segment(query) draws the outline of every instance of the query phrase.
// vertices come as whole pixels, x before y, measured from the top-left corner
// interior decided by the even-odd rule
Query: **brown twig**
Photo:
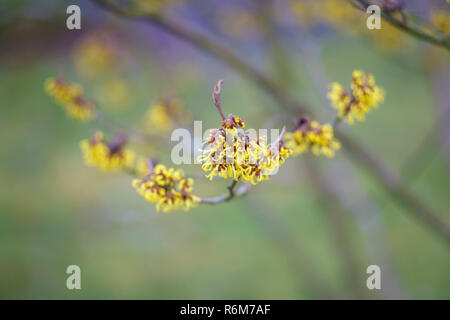
[[[212,95],[214,104],[221,116],[222,120],[225,120],[225,115],[224,115],[220,100],[223,83],[223,80],[219,80],[217,84],[214,87],[214,89]]]
[[[250,188],[250,184],[245,184],[240,187],[237,190],[236,187],[238,181],[233,179],[233,183],[228,187],[227,186],[228,192],[229,193],[225,193],[219,196],[210,198],[201,198],[201,203],[210,204],[212,205],[217,204],[228,201],[235,197],[243,196],[244,195],[248,192]]]

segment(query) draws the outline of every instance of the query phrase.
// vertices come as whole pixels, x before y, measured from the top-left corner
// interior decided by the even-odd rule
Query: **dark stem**
[[[142,13],[120,7],[107,0],[92,0],[106,9],[120,16],[149,22],[163,29],[169,33],[185,41],[210,54],[252,80],[268,93],[286,110],[293,114],[298,114],[307,113],[308,110],[301,104],[297,100],[291,93],[274,81],[245,62],[226,47],[221,45],[206,37],[191,30],[185,26],[172,21],[161,15],[149,13]],[[421,220],[450,242],[450,234],[446,225],[441,219],[434,219],[437,215],[430,209],[423,205],[412,205],[407,202],[407,199],[415,199],[421,203],[419,199],[406,188],[404,183],[399,178],[394,186],[389,176],[383,173],[390,170],[370,154],[366,149],[361,146],[350,137],[341,132],[337,132],[341,140],[349,144],[346,150],[354,155],[351,159],[356,159],[393,195],[396,200],[415,216],[424,216]]]

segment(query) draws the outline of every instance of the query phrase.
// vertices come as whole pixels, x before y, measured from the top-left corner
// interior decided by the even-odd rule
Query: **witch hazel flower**
[[[192,194],[194,181],[192,178],[185,178],[183,170],[180,169],[168,168],[162,164],[158,164],[153,168],[152,161],[148,159],[147,163],[148,163],[149,172],[144,178],[132,180],[132,185],[138,193],[141,196],[148,201],[155,204],[157,211],[161,210],[166,213],[172,210],[183,209],[181,210],[187,211],[196,206],[201,202],[200,198]]]
[[[328,97],[331,102],[332,107],[338,111],[337,119],[344,119],[350,124],[354,124],[355,120],[361,122],[365,120],[365,115],[370,112],[373,108],[377,108],[380,103],[384,101],[385,93],[383,89],[375,84],[375,79],[372,75],[361,70],[355,70],[352,76],[351,91],[346,91],[340,83],[335,82],[330,85],[330,90],[328,94]]]
[[[48,78],[45,82],[45,89],[48,94],[54,98],[55,102],[65,109],[67,114],[74,119],[81,122],[86,122],[95,118],[96,114],[96,108],[94,103],[86,98],[83,94],[83,89],[79,84],[67,82],[67,81],[60,77],[58,78]]]
[[[315,155],[324,155],[328,157],[334,157],[334,152],[340,148],[340,143],[334,136],[334,128],[329,124],[320,124],[316,121],[311,121],[308,116],[303,116],[296,120],[295,125],[295,131],[286,133],[285,135],[286,147],[292,150],[293,154],[297,155],[308,152],[309,150]]]

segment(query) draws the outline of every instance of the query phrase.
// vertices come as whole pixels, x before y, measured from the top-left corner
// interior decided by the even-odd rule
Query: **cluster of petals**
[[[132,185],[141,196],[148,201],[155,204],[158,211],[161,210],[166,213],[172,210],[181,209],[186,211],[196,206],[201,202],[200,198],[192,194],[194,180],[191,178],[185,178],[184,173],[181,169],[167,168],[161,164],[157,164],[154,169],[152,168],[150,173],[141,179],[135,179],[132,181]]]
[[[351,90],[347,91],[337,82],[331,84],[331,88],[328,94],[332,107],[338,111],[338,118],[345,119],[350,124],[352,124],[356,121],[365,121],[365,115],[370,112],[373,108],[377,108],[380,103],[384,101],[385,94],[383,89],[375,84],[375,78],[369,73],[359,70],[355,70],[352,77]]]
[[[70,83],[60,78],[48,78],[45,83],[45,89],[48,94],[53,97],[58,104],[65,109],[68,115],[72,118],[81,122],[86,122],[92,120],[96,115],[96,109],[94,103],[83,96],[83,90],[80,85],[74,83]]]
[[[80,147],[82,151],[84,160],[86,165],[96,167],[103,171],[119,171],[117,170],[132,168],[136,156],[134,151],[125,147],[126,143],[126,138],[122,135],[117,135],[113,137],[109,143],[105,140],[102,132],[97,131],[90,139],[82,140],[80,143]]]
[[[202,164],[202,169],[207,173],[206,177],[211,180],[217,176],[225,179],[230,178],[236,181],[240,179],[255,184],[268,179],[269,175],[273,174],[277,171],[279,167],[291,154],[290,150],[285,147],[282,141],[278,141],[274,146],[268,145],[265,137],[258,138],[252,137],[243,129],[245,126],[245,121],[241,118],[230,114],[228,117],[223,120],[221,128],[210,130],[208,139],[204,142],[199,160]]]
[[[289,132],[285,134],[285,144],[295,155],[304,153],[310,150],[315,155],[324,155],[328,157],[334,157],[334,151],[340,149],[340,143],[334,136],[334,130],[332,126],[328,124],[321,125],[316,121],[311,121],[308,117],[304,116],[297,120],[296,124],[296,128],[294,132]]]

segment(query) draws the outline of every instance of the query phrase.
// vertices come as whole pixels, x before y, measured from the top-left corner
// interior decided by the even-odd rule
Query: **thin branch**
[[[201,203],[209,204],[213,205],[228,201],[236,197],[242,196],[246,194],[249,190],[250,188],[250,184],[245,184],[240,187],[236,189],[236,186],[238,181],[233,179],[233,183],[228,187],[227,186],[228,192],[229,193],[225,193],[219,196],[210,198],[201,198]]]
[[[385,187],[400,204],[409,210],[416,218],[445,239],[448,244],[450,244],[450,228],[446,222],[441,216],[429,208],[416,196],[411,191],[407,186],[403,184],[399,176],[394,172],[386,168],[383,163],[376,158],[369,152],[362,149],[359,145],[348,139],[343,135],[338,135],[338,137],[343,143],[344,148],[348,149],[356,158],[360,162],[365,166],[368,171],[373,172],[379,183]]]

